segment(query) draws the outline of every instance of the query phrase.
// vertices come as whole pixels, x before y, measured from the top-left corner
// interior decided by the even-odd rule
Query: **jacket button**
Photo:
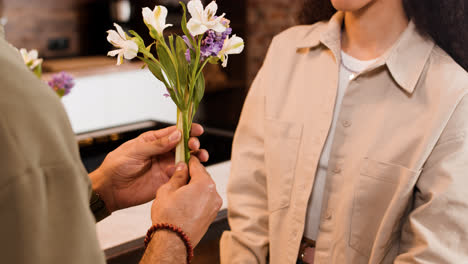
[[[341,173],[341,168],[339,167],[335,167],[333,170],[334,173],[337,174]]]
[[[325,219],[327,220],[331,220],[333,215],[332,211],[331,210],[327,210],[325,215]]]
[[[351,126],[351,122],[349,121],[343,121],[342,124],[344,127],[350,127]]]

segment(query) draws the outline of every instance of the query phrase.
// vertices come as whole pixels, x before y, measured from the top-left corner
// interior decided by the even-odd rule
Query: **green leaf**
[[[169,89],[170,86],[169,85],[164,77],[163,71],[160,65],[157,63],[149,59],[140,57],[138,58],[145,62],[148,67],[148,68],[153,75],[159,80],[164,83],[165,86]]]
[[[185,4],[183,2],[179,2],[183,9],[183,16],[181,22],[181,27],[184,33],[187,37],[189,40],[193,48],[197,47],[197,45],[193,37],[190,33],[187,27],[187,12]]]
[[[56,93],[61,99],[65,94],[65,90],[59,89],[61,90],[57,90]]]
[[[39,65],[34,68],[33,73],[40,79],[42,76],[42,63],[39,64]]]
[[[168,37],[170,48],[170,49],[173,55],[175,55],[174,43],[173,36],[174,35],[172,35],[168,36]]]
[[[167,91],[169,94],[171,98],[178,108],[180,108],[180,106],[181,106],[176,94],[175,93],[173,89],[168,88]]]
[[[192,120],[195,115],[198,109],[200,103],[204,95],[205,89],[205,79],[203,73],[201,73],[196,81],[194,94],[193,101]]]
[[[218,64],[218,63],[220,59],[217,57],[210,57],[208,61],[210,64]]]
[[[188,81],[189,70],[188,69],[188,63],[186,59],[185,54],[187,47],[183,39],[179,36],[177,36],[176,39],[176,56],[178,63],[178,69],[179,79],[180,85],[182,89],[186,89]]]
[[[166,88],[169,93],[171,98],[173,101],[179,108],[183,106],[181,103],[182,102],[178,97],[174,90],[167,82],[164,76],[164,72],[160,64],[156,62],[146,58],[138,57],[144,62],[145,62],[152,74],[165,85]]]
[[[142,39],[140,35],[136,32],[133,30],[129,30],[128,32],[135,37],[140,38],[138,39]]]
[[[167,50],[163,45],[165,45],[158,42],[156,45],[157,55],[158,53],[158,58],[161,64],[164,68],[166,73],[169,80],[173,85],[173,86],[177,85],[177,73],[176,66],[171,59],[171,57]]]
[[[159,34],[156,30],[151,24],[147,24],[145,23],[148,29],[149,29],[149,33],[152,38],[156,40],[160,40]]]
[[[136,42],[140,50],[145,48],[146,47],[144,41],[139,34],[132,30],[129,30],[129,33],[135,37],[131,38]]]

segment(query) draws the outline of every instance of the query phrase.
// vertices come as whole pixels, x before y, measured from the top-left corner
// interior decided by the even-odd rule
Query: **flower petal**
[[[223,17],[220,17],[216,19],[210,28],[211,29],[219,33],[226,31],[227,27],[221,22],[223,21],[222,19]],[[224,16],[224,14],[222,15]]]
[[[213,19],[217,11],[218,7],[218,6],[215,1],[213,1],[205,8],[204,13],[209,19]]]
[[[28,67],[32,70],[33,70],[40,65],[43,61],[43,59],[34,59],[36,60],[32,60],[32,64]]]
[[[204,34],[208,29],[208,27],[206,26],[198,20],[191,18],[187,24],[187,27],[192,36],[195,36]]]
[[[154,12],[155,20],[161,25],[165,25],[166,20],[168,12],[167,8],[163,6],[156,6]]]
[[[242,52],[244,48],[244,43],[243,39],[235,35],[233,35],[227,42],[228,47],[226,47],[225,52],[225,54],[238,54]],[[224,50],[224,47],[223,48]]]
[[[123,41],[124,41],[120,36],[115,30],[109,30],[107,31],[108,35],[107,39],[113,46],[117,47],[121,47]]]
[[[117,61],[117,65],[121,65],[123,62],[123,53],[119,53],[118,56]]]
[[[34,49],[30,51],[28,55],[29,55],[29,59],[32,60],[34,60],[38,59],[38,51],[35,49]]]
[[[155,21],[153,12],[150,8],[146,7],[142,9],[142,15],[144,19],[145,24],[149,25],[148,24],[153,26],[154,28]]]
[[[222,67],[225,67],[223,68],[227,67],[228,59],[228,55],[224,55],[222,59]]]
[[[164,24],[163,30],[169,27],[172,27],[174,25],[172,24],[166,24],[165,26]]]
[[[200,0],[191,0],[187,5],[188,12],[190,13],[191,17],[199,21],[203,21],[203,5]]]
[[[130,60],[136,57],[138,53],[138,46],[134,41],[130,40],[129,40],[124,43],[123,52],[124,50],[123,54],[125,59]]]
[[[30,61],[28,53],[26,49],[22,48],[20,50],[20,55],[21,53],[24,62],[27,63]]]
[[[123,40],[126,40],[127,38],[126,34],[122,28],[121,26],[120,26],[116,23],[114,23],[114,25],[116,28],[118,33]]]
[[[117,55],[123,51],[122,49],[116,49],[118,50],[113,50],[108,52],[107,56],[109,56],[113,57]]]

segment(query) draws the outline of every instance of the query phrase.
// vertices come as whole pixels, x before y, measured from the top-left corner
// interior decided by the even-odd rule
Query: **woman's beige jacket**
[[[468,263],[468,96],[468,74],[432,41],[419,34],[411,22],[398,41],[388,53],[372,67],[351,81],[344,97],[331,153],[315,261],[320,264],[397,263]],[[338,82],[338,73],[340,62],[340,36],[343,14],[338,12],[329,22],[291,28],[274,38],[265,61],[248,95],[235,138],[232,161],[232,171],[228,186],[229,220],[232,230],[223,235],[221,246],[222,264],[265,263],[268,255],[271,264],[295,264],[304,227],[307,207],[319,158],[331,124]]]

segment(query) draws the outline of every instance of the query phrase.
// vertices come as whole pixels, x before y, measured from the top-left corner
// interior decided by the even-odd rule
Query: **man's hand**
[[[168,223],[179,227],[185,232],[192,242],[193,246],[197,245],[215,218],[222,204],[222,200],[216,190],[216,186],[213,180],[206,170],[196,157],[192,157],[189,164],[191,180],[188,184],[188,169],[186,164],[182,163],[178,164],[174,173],[169,182],[161,187],[158,191],[152,207],[151,215],[153,224]]]
[[[174,126],[156,131],[150,131],[142,134],[138,137],[123,144],[120,147],[108,154],[101,166],[89,175],[92,181],[93,189],[101,196],[110,212],[148,202],[155,198],[155,194],[159,187],[169,181],[169,174],[174,167],[174,154],[172,151],[181,139],[181,132]],[[205,150],[200,150],[200,144],[197,138],[191,138],[189,141],[189,147],[192,151],[194,155],[198,156],[204,162],[208,160],[208,152]],[[199,137],[203,132],[203,128],[197,124],[193,124],[191,131],[191,137]]]

